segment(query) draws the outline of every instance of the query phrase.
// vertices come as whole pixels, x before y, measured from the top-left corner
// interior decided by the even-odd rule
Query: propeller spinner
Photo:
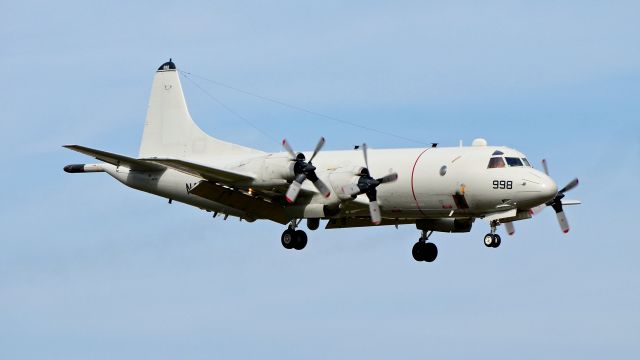
[[[329,197],[331,193],[328,187],[318,177],[315,172],[316,167],[312,165],[312,161],[316,156],[324,145],[325,141],[324,137],[321,137],[309,161],[306,161],[306,156],[302,153],[295,153],[286,139],[283,139],[282,144],[284,148],[291,156],[291,161],[295,161],[293,168],[295,178],[287,190],[285,197],[288,203],[294,203],[299,193],[303,182],[307,179],[311,181],[319,192],[325,197]]]

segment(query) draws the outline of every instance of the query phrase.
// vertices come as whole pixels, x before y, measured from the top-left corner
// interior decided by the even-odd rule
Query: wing
[[[236,172],[232,170],[217,168],[203,164],[179,159],[163,158],[144,158],[143,161],[163,166],[216,183],[235,188],[246,190],[250,188],[255,195],[259,195],[277,202],[284,202],[284,195],[289,185],[284,179],[281,184],[275,185],[271,184],[267,186],[254,183],[255,178],[252,174]],[[303,188],[300,194],[300,204],[310,199],[316,194],[314,191]]]
[[[161,171],[169,168],[211,181],[232,185],[238,185],[251,182],[254,178],[248,175],[212,167],[205,165],[178,159],[160,158],[152,158],[140,159],[132,158],[127,156],[77,145],[64,145],[64,147],[93,157],[101,161],[118,166],[125,166],[129,169],[139,171]]]
[[[63,147],[95,158],[98,160],[117,166],[124,166],[135,171],[162,171],[166,169],[166,167],[161,165],[155,164],[122,155],[77,145],[64,145]]]
[[[206,165],[177,159],[163,158],[146,158],[142,161],[163,166],[204,179],[229,185],[240,186],[251,183],[255,177],[249,175],[222,169],[216,168]]]
[[[285,207],[257,196],[237,190],[232,189],[209,181],[202,181],[191,190],[190,193],[245,212],[256,218],[267,219],[283,224],[289,222],[290,218],[285,215]]]

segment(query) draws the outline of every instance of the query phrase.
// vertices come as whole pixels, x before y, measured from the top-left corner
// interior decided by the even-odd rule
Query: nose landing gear
[[[437,258],[438,252],[437,246],[433,243],[427,242],[429,237],[434,231],[427,232],[426,230],[422,230],[422,234],[420,238],[417,243],[413,246],[412,251],[413,258],[417,261],[433,262]]]
[[[308,240],[306,233],[302,230],[296,230],[297,226],[299,223],[294,219],[285,231],[281,234],[281,242],[284,248],[289,249],[301,250],[305,248],[307,244]]]
[[[484,243],[486,247],[495,248],[499,247],[501,243],[501,239],[500,235],[496,234],[496,229],[499,224],[500,223],[496,220],[492,220],[494,221],[491,221],[491,232],[484,236]]]

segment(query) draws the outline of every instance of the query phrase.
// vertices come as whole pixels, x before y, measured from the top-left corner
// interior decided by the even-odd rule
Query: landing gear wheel
[[[484,243],[486,247],[493,247],[494,241],[494,235],[492,234],[486,234],[484,238]]]
[[[295,231],[291,229],[287,229],[282,233],[281,238],[281,242],[284,248],[288,249],[292,249],[296,241],[295,240]]]
[[[498,248],[499,247],[501,243],[501,239],[500,235],[496,234],[493,235],[494,239],[492,247],[494,248]]]
[[[305,232],[301,230],[298,230],[294,232],[294,237],[293,248],[297,250],[301,250],[305,248],[307,244],[308,240],[307,236]]]
[[[412,251],[412,255],[415,260],[419,262],[424,260],[423,259],[424,247],[425,243],[421,242],[418,242],[413,246]]]
[[[423,261],[429,262],[433,262],[437,257],[438,253],[437,246],[434,244],[429,242],[424,244]]]
[[[438,253],[437,246],[432,243],[419,241],[413,246],[412,250],[412,254],[413,258],[417,261],[421,261],[432,262],[436,259]]]

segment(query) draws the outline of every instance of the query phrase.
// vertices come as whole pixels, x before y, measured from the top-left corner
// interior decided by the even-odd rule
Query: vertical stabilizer
[[[260,154],[260,151],[222,141],[210,136],[204,132],[195,124],[190,115],[187,107],[177,69],[173,62],[169,61],[160,66],[156,73],[153,81],[139,154],[140,158],[159,157],[205,160],[218,157],[240,157],[244,155]]]

